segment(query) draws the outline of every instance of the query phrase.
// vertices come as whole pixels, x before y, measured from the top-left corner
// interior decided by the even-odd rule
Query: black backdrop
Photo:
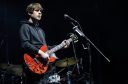
[[[63,39],[68,38],[68,33],[73,32],[72,27],[72,25],[64,19],[64,14],[68,14],[79,22],[84,32],[97,47],[111,60],[111,63],[108,63],[101,54],[99,54],[95,48],[91,46],[92,52],[92,67],[94,79],[94,83],[99,84],[128,84],[127,77],[127,53],[128,48],[127,45],[128,40],[127,39],[127,25],[126,21],[127,17],[125,10],[126,10],[125,2],[122,2],[114,0],[36,0],[36,2],[40,2],[43,5],[44,9],[43,18],[40,24],[45,27],[44,28],[46,35],[47,39],[46,39],[49,45],[55,44],[59,44]],[[0,62],[3,63],[7,63],[8,61],[12,64],[19,64],[19,60],[22,56],[20,54],[18,35],[19,23],[19,21],[25,19],[25,10],[26,6],[31,2],[34,2],[34,0],[15,0],[17,1],[3,0],[5,1],[1,1],[0,6],[0,58]],[[72,47],[69,47],[69,48],[56,53],[60,56],[60,59],[67,57],[71,57],[74,56],[72,51]],[[78,57],[81,57],[87,61],[89,56],[84,53],[80,43],[76,44],[77,48]],[[88,65],[88,62],[84,62],[85,71],[89,68],[85,66]]]

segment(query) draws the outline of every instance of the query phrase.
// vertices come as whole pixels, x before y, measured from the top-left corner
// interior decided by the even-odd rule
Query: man
[[[45,34],[43,30],[43,28],[42,30],[39,26],[39,21],[40,21],[42,16],[42,12],[43,8],[42,8],[41,4],[37,3],[32,3],[28,5],[26,9],[26,11],[28,15],[28,19],[27,21],[23,21],[20,29],[20,38],[21,46],[23,50],[23,52],[27,54],[26,57],[29,55],[30,56],[33,58],[36,56],[34,55],[37,55],[43,59],[45,59],[49,60],[50,58],[49,54],[48,53],[41,50],[41,48],[43,45],[47,45],[45,38]],[[35,80],[36,81],[40,79],[40,74],[38,79],[37,75],[32,75],[32,74],[28,69],[27,67],[27,71],[25,68],[25,72],[27,79],[27,84],[35,84]],[[68,47],[70,43],[68,42],[70,41],[65,40],[61,42],[63,43],[61,44],[64,44],[64,46],[62,47],[66,48]],[[48,49],[50,48],[48,45]],[[34,60],[37,62],[39,61]],[[38,74],[38,69],[37,72]],[[29,68],[29,65],[28,66]]]

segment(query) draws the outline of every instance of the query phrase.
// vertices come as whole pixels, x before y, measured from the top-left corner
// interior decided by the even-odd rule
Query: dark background
[[[91,45],[92,55],[92,69],[94,81],[95,84],[128,84],[127,77],[128,73],[127,66],[128,46],[127,48],[128,43],[127,36],[128,32],[127,31],[127,20],[126,7],[127,9],[125,2],[121,1],[113,0],[36,0],[36,2],[40,2],[43,6],[44,7],[43,18],[40,23],[40,25],[44,28],[46,35],[47,39],[46,39],[49,45],[57,44],[61,43],[61,41],[67,38],[69,33],[73,32],[72,28],[73,26],[68,22],[64,19],[64,14],[67,14],[79,22],[86,36],[103,52],[105,56],[109,58],[111,61],[109,64],[106,59],[92,46]],[[3,0],[5,1],[0,1],[0,53],[0,62],[3,63],[20,64],[19,59],[22,57],[20,53],[19,43],[18,32],[19,27],[20,29],[19,22],[24,19],[25,19],[25,12],[26,6],[30,3],[35,1],[33,0]],[[79,41],[76,45],[76,52],[79,59],[81,56],[84,60],[84,64],[83,62],[85,72],[88,71],[88,57],[86,49],[85,52],[82,47],[80,42]],[[66,57],[73,57],[74,55],[72,50],[72,46],[71,45],[68,49],[60,50],[57,54],[60,59],[62,59]],[[86,47],[86,43],[84,42],[84,43]]]

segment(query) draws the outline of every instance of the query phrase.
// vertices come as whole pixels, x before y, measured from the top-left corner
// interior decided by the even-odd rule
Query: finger
[[[50,57],[48,55],[47,59],[50,60]]]

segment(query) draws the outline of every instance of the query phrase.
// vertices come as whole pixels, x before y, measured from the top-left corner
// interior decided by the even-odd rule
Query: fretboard
[[[47,51],[48,55],[49,54],[53,53],[59,50],[65,46],[67,44],[64,43],[62,43],[53,48]],[[70,37],[67,41],[71,42],[72,40]]]

